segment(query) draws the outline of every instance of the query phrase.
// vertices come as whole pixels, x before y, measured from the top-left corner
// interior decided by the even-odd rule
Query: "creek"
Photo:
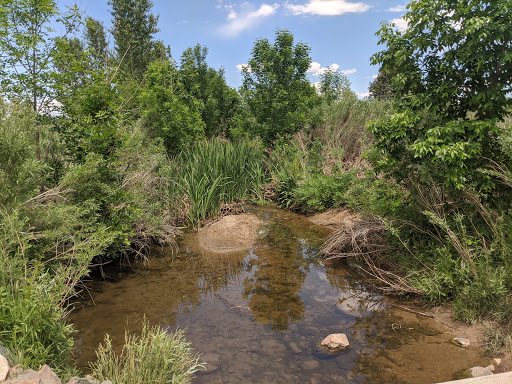
[[[207,364],[207,370],[196,374],[195,383],[434,383],[463,377],[463,370],[476,365],[486,366],[489,362],[474,348],[461,349],[449,342],[454,336],[433,319],[403,311],[392,305],[392,299],[381,297],[371,286],[364,283],[360,272],[348,263],[336,265],[325,264],[316,254],[329,232],[326,228],[315,225],[304,216],[273,208],[250,208],[263,222],[256,245],[248,251],[228,254],[213,254],[200,251],[196,233],[188,233],[179,239],[179,250],[156,251],[147,264],[135,264],[129,272],[120,273],[111,281],[92,282],[89,287],[90,298],[70,315],[77,330],[75,349],[79,367],[87,371],[87,363],[95,359],[94,351],[108,332],[118,350],[122,345],[125,329],[134,332],[139,331],[145,315],[150,324],[157,324],[171,332],[177,328],[186,328],[186,338]],[[333,355],[319,344],[328,334],[345,332],[351,344],[347,350]],[[414,303],[401,300],[399,305],[421,311]]]

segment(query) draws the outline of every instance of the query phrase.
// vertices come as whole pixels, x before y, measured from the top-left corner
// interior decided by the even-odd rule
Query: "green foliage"
[[[119,355],[114,352],[110,338],[106,335],[104,344],[100,345],[96,353],[97,361],[91,365],[93,372],[93,376],[101,380],[110,380],[114,384],[129,384],[148,383],[165,384],[170,383],[181,384],[190,383],[194,373],[203,368],[205,364],[199,363],[199,357],[194,355],[190,343],[185,341],[183,331],[177,331],[170,334],[158,326],[150,327],[144,320],[141,336],[129,335],[126,331],[124,347]]]
[[[391,72],[381,69],[378,74],[374,81],[370,83],[369,90],[370,97],[374,99],[385,100],[390,100],[394,98],[395,92],[392,86],[392,76]]]
[[[196,145],[185,149],[177,156],[173,160],[174,169],[170,175],[173,186],[170,191],[175,215],[179,218],[184,216],[191,225],[208,218],[214,217],[218,214],[221,203],[231,203],[242,199],[250,193],[259,190],[259,186],[265,182],[262,163],[264,158],[263,152],[258,142],[240,141],[233,143],[219,139],[215,139],[209,142]]]
[[[237,92],[226,84],[223,69],[217,70],[207,65],[206,58],[209,49],[198,44],[192,48],[185,49],[181,57],[181,62],[179,72],[179,81],[183,84],[184,90],[188,98],[192,98],[200,102],[199,108],[203,122],[205,123],[205,130],[206,136],[210,138],[215,136],[226,135],[235,125],[235,119],[240,107],[240,97]]]
[[[142,118],[150,133],[155,137],[162,137],[169,153],[176,153],[204,137],[205,124],[202,120],[200,112],[201,102],[191,97],[184,91],[182,84],[178,82],[178,74],[172,63],[167,60],[151,62],[146,75],[145,84],[139,97],[142,105]]]
[[[242,90],[242,95],[256,121],[253,133],[262,137],[266,144],[272,144],[278,137],[292,134],[307,126],[309,119],[309,110],[319,101],[314,89],[306,78],[306,73],[311,63],[311,59],[309,55],[310,48],[305,44],[300,42],[294,45],[293,34],[286,30],[277,30],[275,36],[275,43],[271,44],[267,39],[260,39],[256,41],[252,52],[252,57],[243,71],[244,80]]]
[[[386,49],[372,56],[372,63],[381,65],[381,70],[392,74],[391,82],[402,110],[399,115],[375,122],[371,128],[377,143],[376,148],[383,156],[383,162],[405,174],[421,179],[427,174],[456,190],[469,186],[487,192],[494,184],[478,165],[483,157],[501,162],[502,158],[496,138],[499,130],[495,124],[506,116],[512,100],[508,97],[512,58],[509,53],[511,45],[512,27],[507,21],[512,15],[509,1],[494,3],[479,0],[454,5],[451,1],[443,0],[432,4],[421,1],[412,1],[408,6],[408,11],[404,17],[409,27],[403,32],[394,30],[393,25],[384,23],[379,33],[380,44],[386,44]],[[493,60],[488,59],[492,50]]]
[[[323,72],[320,76],[320,92],[322,97],[326,100],[327,104],[331,104],[335,101],[340,100],[342,97],[343,93],[350,90],[350,82],[346,76],[341,72],[332,70],[330,67],[327,71]]]
[[[109,0],[108,4],[112,7],[111,14],[113,18],[111,31],[115,41],[115,49],[117,56],[117,60],[119,64],[121,77],[141,81],[150,63],[156,59],[161,58],[161,53],[158,49],[160,45],[152,39],[159,30],[157,27],[158,17],[153,14],[151,10],[153,3],[151,0]]]
[[[345,205],[346,201],[345,196],[355,178],[353,172],[345,172],[340,174],[332,175],[317,174],[311,176],[298,185],[294,193],[295,200],[304,207],[306,211],[313,211],[320,212],[335,207]]]
[[[15,107],[8,104],[1,105],[0,120],[0,206],[11,206],[33,196],[37,190],[38,173],[40,167],[36,160],[34,140],[33,140],[35,117],[34,113],[26,108]]]

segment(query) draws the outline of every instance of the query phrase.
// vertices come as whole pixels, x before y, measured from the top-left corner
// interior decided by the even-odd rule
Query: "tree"
[[[196,141],[204,137],[204,123],[199,112],[200,102],[189,95],[184,90],[184,86],[178,81],[177,70],[169,60],[157,60],[150,64],[146,75],[145,82],[138,99],[142,106],[142,119],[143,123],[153,137],[161,137],[169,153],[177,153],[187,145],[191,145]]]
[[[226,84],[223,69],[217,70],[207,65],[206,58],[209,49],[198,44],[192,48],[189,48],[184,51],[181,58],[181,63],[179,72],[180,76],[180,81],[183,85],[186,92],[200,102],[200,108],[201,116],[206,128],[206,136],[211,137],[218,135],[225,135],[234,124],[233,120],[239,109],[240,105],[240,98],[237,92]]]
[[[370,83],[369,90],[370,97],[373,99],[385,100],[389,100],[393,99],[395,95],[395,91],[391,84],[393,76],[391,72],[384,70],[380,70],[377,76],[374,81]]]
[[[103,24],[99,21],[88,16],[85,21],[86,27],[86,31],[85,35],[87,44],[88,44],[93,64],[94,63],[99,67],[103,67],[107,58],[107,49],[108,45],[106,39],[106,35],[105,30]]]
[[[378,34],[380,41],[387,48],[373,56],[372,62],[392,74],[392,87],[395,91],[402,111],[388,119],[373,123],[372,132],[376,140],[376,147],[383,156],[378,162],[387,169],[396,168],[402,177],[422,170],[449,186],[459,189],[470,186],[485,190],[493,187],[489,176],[480,171],[483,157],[500,161],[500,153],[495,140],[498,129],[496,122],[502,120],[512,105],[512,100],[508,95],[511,89],[512,67],[512,0],[496,1],[472,0],[465,2],[442,0],[431,2],[416,0],[408,4],[408,11],[404,17],[408,26],[404,32],[396,31],[393,24],[384,23]]]
[[[315,90],[306,77],[306,72],[311,64],[310,49],[305,43],[294,44],[294,38],[291,32],[284,30],[277,30],[275,34],[275,43],[271,44],[267,39],[260,39],[256,41],[252,52],[252,57],[243,71],[243,79],[242,93],[249,108],[256,121],[255,128],[255,133],[261,136],[267,144],[271,144],[277,137],[292,134],[305,127],[308,121],[308,113],[318,100]]]
[[[66,15],[60,15],[55,0],[3,0],[0,9],[0,51],[3,74],[2,87],[9,97],[18,97],[30,103],[34,112],[48,111],[48,107],[53,100],[54,66],[54,58],[56,50],[56,37],[50,25],[61,22],[65,31],[64,37],[73,31],[79,20],[79,14],[76,6],[70,9]],[[40,139],[40,131],[36,128],[35,133],[36,154],[37,160],[41,159],[39,143]]]
[[[121,70],[125,77],[137,80],[141,80],[150,62],[159,57],[159,52],[157,48],[159,44],[153,40],[154,35],[159,31],[157,27],[158,17],[151,12],[153,2],[149,0],[109,0],[109,4],[112,8],[111,14],[113,18],[112,21],[113,26],[111,31],[115,40],[115,49]]]
[[[334,70],[330,68],[326,71],[320,75],[320,92],[322,96],[327,102],[329,104],[337,100],[340,100],[342,96],[345,91],[350,90],[350,82],[344,74],[338,71],[334,71]]]

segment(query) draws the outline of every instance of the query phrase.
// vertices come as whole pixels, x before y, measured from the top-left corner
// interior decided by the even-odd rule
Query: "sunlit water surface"
[[[95,359],[94,351],[108,332],[118,350],[122,347],[125,329],[135,332],[140,331],[144,315],[151,324],[157,324],[170,332],[177,328],[186,328],[186,336],[207,366],[207,370],[196,374],[195,383],[432,383],[462,377],[464,368],[487,363],[476,350],[458,348],[449,342],[451,336],[440,325],[428,318],[398,310],[362,283],[354,268],[325,265],[317,255],[318,249],[328,234],[326,229],[316,226],[303,216],[272,208],[256,208],[252,211],[264,221],[257,244],[248,252],[221,255],[205,254],[198,249],[196,234],[190,233],[179,240],[179,252],[156,252],[147,265],[136,265],[132,271],[115,276],[114,282],[97,282],[90,285],[91,300],[84,301],[71,317],[78,330],[76,338],[76,354],[79,366],[87,371],[88,362]],[[346,351],[332,355],[319,344],[327,334],[345,332],[352,344]],[[401,302],[410,308],[414,304]]]

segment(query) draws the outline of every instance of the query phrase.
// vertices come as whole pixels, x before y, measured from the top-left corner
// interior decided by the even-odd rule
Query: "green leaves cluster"
[[[457,190],[467,186],[484,191],[492,188],[492,183],[480,170],[479,166],[484,158],[501,161],[502,155],[496,143],[499,130],[495,124],[504,118],[512,102],[508,95],[512,70],[510,51],[512,47],[512,27],[508,21],[512,16],[511,1],[493,2],[472,0],[463,4],[447,0],[433,2],[412,1],[404,18],[409,26],[402,32],[395,30],[393,25],[384,23],[378,34],[380,41],[387,48],[372,57],[372,63],[381,66],[382,73],[392,74],[391,87],[396,93],[402,114],[374,123],[371,129],[376,139],[376,147],[384,157],[380,161],[402,168],[401,173],[421,173],[425,171],[438,180]]]
[[[278,137],[292,134],[307,126],[311,109],[319,100],[314,89],[306,78],[306,72],[311,64],[310,49],[306,44],[300,42],[295,44],[293,34],[286,30],[277,30],[275,34],[275,43],[270,43],[267,38],[257,40],[252,51],[252,57],[243,71],[244,78],[242,92],[244,98],[255,121],[253,128],[255,134],[260,135],[267,144],[273,143]]]

